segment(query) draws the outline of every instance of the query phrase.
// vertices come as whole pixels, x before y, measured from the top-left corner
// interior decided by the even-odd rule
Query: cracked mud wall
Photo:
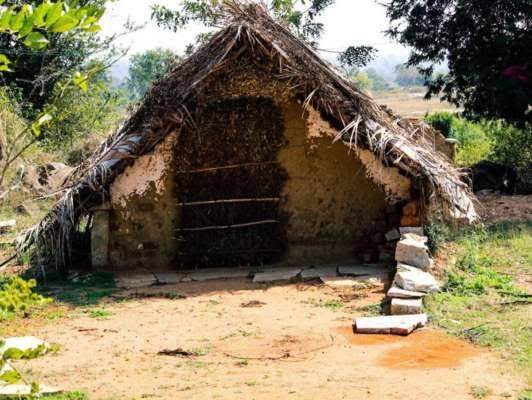
[[[175,185],[172,171],[175,169],[174,160],[174,147],[176,140],[176,134],[172,133],[151,152],[139,158],[119,176],[111,186],[111,200],[109,257],[112,266],[116,269],[166,269],[174,258],[176,250],[175,231],[178,215],[178,209],[176,205]]]
[[[230,78],[215,74],[206,94],[207,98],[227,99],[243,96],[261,96],[273,99],[282,111],[284,120],[284,135],[287,143],[279,151],[278,160],[289,176],[281,194],[281,209],[286,221],[288,248],[283,260],[288,263],[313,262],[328,262],[345,259],[382,245],[383,235],[390,226],[398,226],[397,210],[410,198],[410,180],[401,175],[397,169],[385,167],[374,154],[366,150],[350,151],[342,142],[332,143],[332,138],[338,133],[313,110],[304,111],[299,101],[291,98],[289,89],[265,71],[242,63],[232,70]],[[175,268],[175,259],[177,251],[176,232],[180,214],[175,179],[176,164],[175,157],[176,134],[171,134],[150,153],[141,157],[114,181],[111,187],[111,201],[109,258],[113,268],[119,270],[158,270]]]

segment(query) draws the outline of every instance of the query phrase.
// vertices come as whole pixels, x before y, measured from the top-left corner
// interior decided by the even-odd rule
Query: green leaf
[[[10,22],[10,29],[15,32],[19,32],[22,27],[24,24],[25,18],[28,13],[28,12],[26,8],[22,8],[19,12],[14,15]]]
[[[54,118],[49,113],[45,113],[45,114],[40,115],[38,119],[34,121],[32,125],[31,124],[31,129],[35,136],[40,136],[41,132],[41,127],[42,127],[49,123]]]
[[[79,73],[81,72],[76,72],[73,77],[73,81],[76,86],[83,92],[87,92],[88,88],[88,75],[84,74]]]
[[[65,15],[61,17],[50,27],[50,31],[57,33],[62,33],[70,30],[74,28],[78,25],[79,21],[79,20],[70,15]]]
[[[34,24],[33,23],[34,18],[33,15],[30,15],[26,17],[23,27],[19,30],[19,37],[23,38],[24,37],[28,35],[33,29]]]
[[[6,9],[2,14],[0,18],[0,30],[2,31],[6,31],[10,29],[10,23],[13,13],[11,9]]]
[[[31,32],[31,33],[27,35],[24,41],[23,40],[24,45],[32,49],[36,49],[37,50],[45,48],[48,44],[48,39],[42,34],[38,32]]]
[[[63,4],[60,0],[52,5],[51,6],[46,14],[45,20],[45,24],[47,28],[49,28],[61,17],[63,9]]]
[[[47,13],[51,6],[49,2],[43,2],[36,8],[33,14],[34,19],[34,23],[36,27],[42,27],[46,24],[44,19]]]
[[[92,24],[90,27],[82,29],[85,31],[89,33],[92,33],[100,31],[102,29],[100,25],[98,24]]]
[[[19,373],[13,370],[9,370],[0,375],[0,381],[2,381],[6,382],[10,384],[14,384],[18,383],[21,379],[21,377]]]
[[[11,71],[9,67],[9,65],[11,62],[8,57],[3,54],[0,54],[0,72],[2,72]]]

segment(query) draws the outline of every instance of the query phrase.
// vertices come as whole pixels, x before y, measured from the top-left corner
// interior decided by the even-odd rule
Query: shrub
[[[449,112],[439,112],[430,114],[426,117],[426,121],[432,126],[439,130],[447,137],[455,139],[458,141],[456,156],[455,160],[459,166],[470,166],[482,160],[488,159],[491,153],[492,147],[492,138],[484,127],[480,124],[468,121]]]
[[[14,276],[0,276],[0,321],[8,318],[14,315],[18,312],[29,310],[30,308],[51,302],[52,300],[44,297],[33,291],[37,284],[34,279],[27,280]]]
[[[484,128],[492,139],[492,149],[491,160],[512,166],[521,174],[529,171],[532,167],[532,124],[525,125],[523,129],[518,128],[499,120],[500,121],[491,121],[482,123]]]

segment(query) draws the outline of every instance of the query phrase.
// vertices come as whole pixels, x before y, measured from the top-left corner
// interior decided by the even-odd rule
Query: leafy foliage
[[[447,137],[456,139],[458,141],[457,150],[455,161],[462,166],[470,166],[482,160],[488,159],[491,153],[493,140],[482,124],[468,121],[450,112],[438,112],[427,115],[426,121],[434,127],[439,130]]]
[[[9,276],[0,276],[0,320],[9,318],[21,311],[26,311],[34,307],[49,303],[53,300],[46,298],[33,291],[37,285],[36,280],[25,280],[19,277]]]
[[[20,89],[23,96],[25,108],[25,117],[35,117],[52,95],[56,83],[68,78],[72,84],[83,88],[86,76],[79,70],[88,58],[96,53],[113,53],[112,45],[114,38],[99,38],[96,33],[100,30],[99,21],[105,10],[105,5],[108,0],[6,0],[0,13],[0,22],[4,17],[8,23],[4,29],[0,28],[0,51],[9,61],[9,71],[0,72],[1,84]],[[16,29],[18,25],[14,20],[23,14],[25,22],[22,28]],[[0,55],[0,62],[4,59]]]
[[[428,97],[441,94],[445,100],[464,107],[467,116],[490,118],[502,118],[515,123],[521,123],[532,118],[532,113],[527,111],[532,99],[532,45],[532,3],[528,0],[501,0],[488,2],[473,0],[388,0],[385,4],[391,24],[388,34],[413,49],[408,62],[409,66],[417,66],[427,79]],[[445,61],[449,64],[449,73],[431,78],[436,65]]]
[[[129,75],[126,84],[130,97],[135,100],[141,99],[155,81],[172,69],[180,59],[172,50],[159,48],[158,49],[148,50],[143,53],[133,55],[130,60],[129,69]]]
[[[350,67],[362,67],[366,65],[373,60],[374,57],[377,50],[370,46],[349,46],[345,51],[341,53],[338,57],[339,62],[343,65]]]
[[[502,164],[510,165],[520,173],[524,173],[532,171],[532,123],[526,124],[522,129],[511,125],[503,121],[487,121],[483,125],[492,141],[491,159]]]

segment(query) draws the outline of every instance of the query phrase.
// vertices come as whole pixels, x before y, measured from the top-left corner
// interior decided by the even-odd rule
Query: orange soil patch
[[[396,369],[435,368],[449,368],[458,366],[465,359],[481,354],[482,350],[466,342],[449,336],[442,332],[428,329],[419,331],[405,337],[395,335],[363,334],[357,334],[353,332],[351,327],[341,327],[336,330],[349,340],[351,344],[359,345],[400,344],[389,348],[380,358],[378,362],[380,366]]]

